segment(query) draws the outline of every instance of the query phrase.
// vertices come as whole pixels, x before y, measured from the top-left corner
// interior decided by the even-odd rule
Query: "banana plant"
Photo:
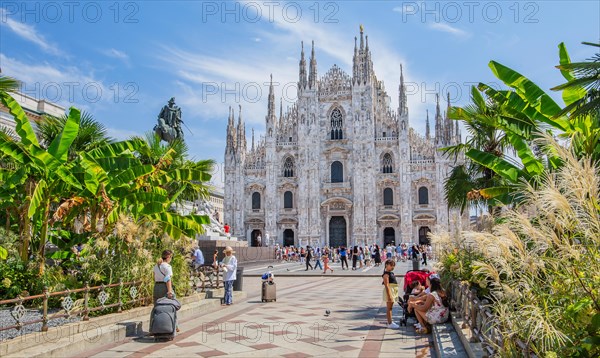
[[[506,185],[480,189],[480,194],[486,198],[495,198],[505,203],[511,202],[516,199],[511,195],[520,181],[535,183],[546,170],[553,170],[562,164],[560,158],[550,151],[540,153],[537,140],[547,135],[557,135],[568,138],[580,157],[591,156],[597,160],[600,156],[600,132],[598,128],[598,117],[589,116],[569,117],[560,105],[531,80],[514,70],[495,61],[491,61],[489,65],[494,75],[510,88],[509,90],[497,90],[488,85],[480,83],[477,88],[490,100],[502,108],[501,114],[495,119],[494,125],[503,132],[506,140],[519,160],[514,160],[507,156],[495,155],[475,147],[468,148],[464,152],[469,159],[489,169],[506,180]],[[564,88],[563,99],[567,107],[585,98],[586,92],[584,88],[575,86]],[[560,70],[563,76],[569,81],[575,80],[569,68],[570,59],[563,43],[559,45]],[[450,111],[451,119],[464,120],[462,109],[458,108]]]
[[[51,209],[51,204],[59,201],[66,188],[78,189],[82,187],[71,171],[75,163],[68,161],[68,151],[78,133],[80,113],[77,109],[72,107],[69,112],[69,116],[61,133],[50,144],[47,149],[42,148],[39,143],[29,120],[20,106],[7,92],[0,93],[0,100],[9,110],[16,122],[16,132],[20,138],[20,142],[5,140],[0,144],[0,150],[5,156],[9,157],[17,163],[19,169],[6,176],[7,182],[25,182],[25,199],[21,209],[21,219],[26,221],[23,230],[21,258],[27,262],[29,247],[32,237],[37,238],[38,246],[39,272],[43,273],[44,268],[46,243],[48,236],[48,228]],[[35,230],[39,227],[40,231]]]

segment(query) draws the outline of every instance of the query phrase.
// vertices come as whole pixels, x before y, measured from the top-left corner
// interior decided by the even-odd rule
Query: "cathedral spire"
[[[447,92],[447,106],[445,122],[445,144],[451,144],[454,140],[454,132],[453,134],[454,126],[450,117],[451,105],[450,98],[450,94],[451,93]]]
[[[271,73],[270,78],[270,82],[268,100],[268,116],[267,120],[269,121],[273,118],[275,117],[275,103],[274,94],[273,81],[273,77]]]
[[[279,114],[280,123],[283,119],[283,109],[282,98],[284,97],[281,97],[280,100],[280,116]]]
[[[459,125],[458,121],[455,121],[455,144],[457,144],[461,143],[461,135],[459,127]]]
[[[303,40],[301,43],[302,50],[301,51],[301,59],[299,65],[299,90],[302,90],[306,88],[307,82],[306,64],[304,51]]]
[[[437,145],[442,144],[443,140],[443,119],[440,111],[439,94],[436,94],[436,105],[435,126],[435,141]]]
[[[314,47],[314,39],[312,42],[310,65],[308,83],[309,88],[313,89],[316,88],[317,74],[317,66]]]
[[[227,127],[227,135],[226,152],[232,152],[235,150],[236,144],[236,135],[235,130],[234,119],[231,106],[229,106],[228,124]]]
[[[353,83],[357,83],[360,75],[360,65],[361,63],[359,54],[357,46],[357,38],[356,36],[354,37],[355,43],[354,47],[353,66]]]
[[[426,134],[425,132],[426,140],[430,141],[430,128],[429,117],[428,110],[426,110]]]
[[[407,101],[406,91],[404,81],[402,64],[400,64],[400,74],[399,95],[399,114],[400,116],[408,114]]]
[[[254,128],[252,128],[252,144],[251,148],[253,152],[255,148],[255,143]]]
[[[360,26],[360,52],[362,53],[364,49],[364,37],[363,39],[364,28],[362,24]]]
[[[366,44],[363,61],[364,61],[364,65],[365,69],[364,68],[363,79],[364,83],[367,83],[371,81],[371,76],[373,72],[371,57],[371,56],[368,45],[368,36],[365,36],[366,40]]]
[[[237,143],[243,153],[246,149],[245,124],[242,118],[242,108],[240,103],[239,107],[239,111],[237,129]],[[233,109],[232,111],[232,117],[234,114]]]

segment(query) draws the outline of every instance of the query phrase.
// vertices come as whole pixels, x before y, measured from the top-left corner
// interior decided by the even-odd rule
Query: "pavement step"
[[[452,323],[448,322],[448,323],[433,325],[432,331],[435,350],[437,358],[456,357],[466,357],[467,355],[466,351]]]
[[[468,328],[462,328],[464,320],[457,312],[451,312],[450,318],[455,331],[458,335],[460,339],[465,350],[466,354],[469,358],[483,358],[488,356],[484,350],[481,343],[474,342],[473,336],[471,330]]]
[[[109,344],[124,342],[128,337],[141,336],[148,330],[152,306],[135,308],[135,315],[123,316],[122,312],[91,319],[86,323],[86,327],[82,329],[78,324],[73,324],[69,327],[61,327],[61,330],[56,332],[36,333],[30,335],[37,335],[31,343],[19,350],[3,356],[7,358],[18,357],[64,357],[77,355]],[[214,312],[220,305],[219,293],[222,295],[222,289],[213,291],[212,298],[204,298],[199,295],[184,297],[182,301],[182,307],[178,313],[178,321],[201,314]],[[234,300],[241,300],[246,298],[246,293],[237,290],[234,294]],[[114,319],[109,323],[103,325],[94,323],[104,321],[111,316],[116,317],[120,315],[124,318],[120,319]],[[20,339],[16,338],[14,344]]]

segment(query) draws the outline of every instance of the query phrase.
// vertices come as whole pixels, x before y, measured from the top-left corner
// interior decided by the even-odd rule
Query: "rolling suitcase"
[[[262,282],[262,302],[275,301],[276,301],[276,286],[275,282],[271,281],[266,281]]]
[[[151,313],[150,324],[149,330],[151,335],[153,335],[156,341],[161,339],[172,340],[175,335],[177,324],[177,311],[181,306],[179,302],[174,299],[163,298],[158,299]]]

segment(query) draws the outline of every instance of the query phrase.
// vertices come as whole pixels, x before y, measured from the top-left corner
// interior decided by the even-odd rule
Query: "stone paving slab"
[[[215,357],[220,356],[243,357],[306,357],[310,356],[337,357],[431,357],[432,344],[427,336],[418,336],[411,326],[394,330],[386,328],[385,309],[381,300],[382,292],[381,277],[277,277],[277,302],[262,303],[260,299],[260,278],[245,277],[243,286],[248,299],[179,322],[181,331],[173,341],[157,343],[150,337],[138,338],[106,346],[79,356],[92,357]],[[396,304],[394,318],[398,320],[400,315]],[[325,310],[331,311],[327,316]]]

